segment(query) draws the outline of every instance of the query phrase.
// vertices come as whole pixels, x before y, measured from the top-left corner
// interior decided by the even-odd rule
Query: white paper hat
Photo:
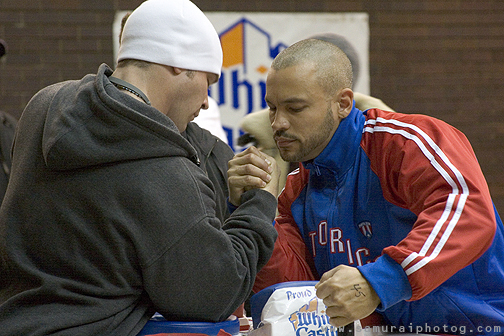
[[[201,71],[213,73],[220,76],[223,59],[222,49],[217,32],[209,20],[199,8],[189,0],[147,0],[131,13],[125,24],[122,35],[121,44],[118,54],[118,61],[126,59],[134,59],[176,67],[184,69]]]

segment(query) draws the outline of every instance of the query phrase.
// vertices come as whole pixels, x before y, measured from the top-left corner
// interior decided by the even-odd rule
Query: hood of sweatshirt
[[[199,163],[196,151],[180,133],[174,123],[166,116],[156,109],[121,92],[107,79],[113,72],[108,66],[102,63],[96,75],[88,75],[78,81],[69,81],[54,87],[55,92],[47,112],[42,139],[42,151],[47,167],[56,170],[67,170],[141,159],[174,156],[181,156],[189,158],[195,163]]]

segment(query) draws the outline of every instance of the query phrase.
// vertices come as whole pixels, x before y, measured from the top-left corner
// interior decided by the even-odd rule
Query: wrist
[[[378,306],[378,311],[383,311],[400,301],[407,300],[412,297],[412,290],[406,274],[400,265],[387,255],[382,255],[373,263],[371,263],[358,267],[359,270],[369,283],[379,298],[380,302]]]

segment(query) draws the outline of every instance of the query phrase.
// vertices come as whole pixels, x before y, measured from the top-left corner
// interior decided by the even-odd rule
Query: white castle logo
[[[295,332],[295,336],[337,336],[337,328],[330,325],[329,318],[325,313],[325,306],[319,303],[318,299],[315,297],[309,301],[309,303],[300,307],[298,311],[296,311],[290,315],[289,320]],[[319,309],[319,305],[323,306],[322,310]]]

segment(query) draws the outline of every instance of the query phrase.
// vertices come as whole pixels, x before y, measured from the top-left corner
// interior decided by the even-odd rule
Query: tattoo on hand
[[[362,296],[366,296],[364,292],[361,291],[361,286],[358,284],[354,284],[354,288],[350,289],[356,291],[355,296],[358,297]]]

